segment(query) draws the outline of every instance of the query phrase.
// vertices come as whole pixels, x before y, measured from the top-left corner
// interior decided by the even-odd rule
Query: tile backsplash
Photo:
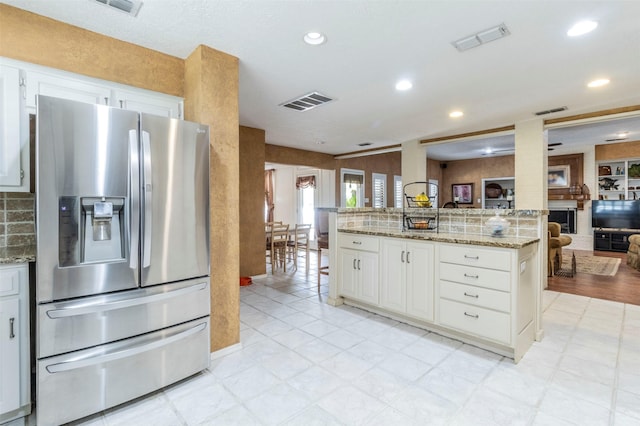
[[[35,245],[36,241],[35,232],[35,194],[29,193],[16,193],[0,192],[0,247],[9,247],[16,246]]]

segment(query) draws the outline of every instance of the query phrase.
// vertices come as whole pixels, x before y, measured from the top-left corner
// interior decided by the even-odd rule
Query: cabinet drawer
[[[440,312],[439,316],[441,325],[451,327],[461,331],[474,334],[481,337],[509,345],[510,343],[510,315],[458,302],[440,299]]]
[[[18,294],[19,292],[20,270],[17,268],[8,268],[6,269],[0,269],[0,297]]]
[[[506,250],[493,250],[485,248],[477,248],[473,246],[463,245],[445,245],[443,244],[440,249],[440,261],[478,267],[509,271],[511,267],[511,252]]]
[[[491,289],[509,292],[511,288],[510,281],[510,273],[503,271],[473,267],[440,262],[440,279],[443,280],[483,287]]]
[[[440,297],[469,304],[476,306],[497,310],[510,313],[510,293],[478,287],[450,282],[444,281],[440,281]]]
[[[365,236],[357,234],[345,233],[338,233],[338,243],[339,247],[348,248],[358,250],[377,252],[379,251],[379,238],[377,237]]]

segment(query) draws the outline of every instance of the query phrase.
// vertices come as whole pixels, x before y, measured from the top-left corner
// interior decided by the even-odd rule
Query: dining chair
[[[269,255],[271,259],[272,271],[280,264],[283,268],[284,272],[286,272],[286,257],[287,243],[289,239],[289,224],[273,224],[271,227],[269,246]]]
[[[304,250],[306,268],[306,272],[309,273],[309,258],[308,260],[311,224],[296,224],[295,227],[287,244],[289,257],[293,259],[294,266],[297,271],[297,261],[299,250]]]

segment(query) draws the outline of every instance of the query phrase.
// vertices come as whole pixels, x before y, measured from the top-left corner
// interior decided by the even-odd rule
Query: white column
[[[402,150],[401,160],[402,166],[402,179],[403,185],[410,182],[421,181],[427,181],[427,160],[426,147],[422,146],[418,140],[402,143]]]
[[[536,119],[515,124],[515,196],[517,209],[527,209],[540,210],[547,209],[548,197],[548,187],[547,172],[548,168],[547,133],[544,129],[543,119]],[[547,285],[547,260],[548,256],[547,237],[547,218],[545,214],[538,222],[538,234],[540,238],[537,251],[538,271],[535,307],[535,332],[536,340],[542,340],[544,333],[542,326],[542,291]]]

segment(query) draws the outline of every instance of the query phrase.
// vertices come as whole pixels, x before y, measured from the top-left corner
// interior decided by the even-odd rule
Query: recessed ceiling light
[[[395,86],[396,90],[403,91],[404,91],[408,90],[412,88],[412,84],[411,81],[407,80],[401,80],[397,82]]]
[[[325,35],[321,33],[317,32],[309,32],[305,34],[303,38],[305,42],[306,43],[310,45],[320,45],[326,42],[327,39]]]
[[[567,36],[573,37],[583,35],[592,31],[599,25],[596,21],[584,20],[586,21],[581,21],[572,26],[567,32]]]
[[[485,154],[492,154],[493,152],[492,148],[488,147],[490,148],[487,148],[484,150]]]
[[[627,138],[629,133],[630,132],[619,132],[617,135],[618,138]]]
[[[461,111],[452,111],[449,115],[449,117],[454,118],[458,118],[463,116],[465,114]]]
[[[597,79],[592,81],[588,83],[588,87],[591,88],[600,87],[609,84],[610,80],[605,78],[601,79]]]

